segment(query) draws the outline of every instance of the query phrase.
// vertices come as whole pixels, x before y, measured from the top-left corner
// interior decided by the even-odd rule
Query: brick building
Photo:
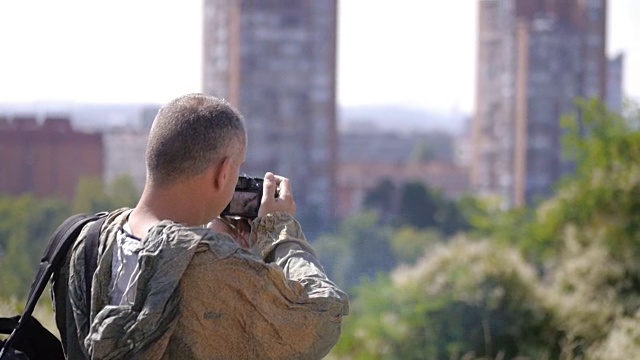
[[[15,195],[30,193],[40,197],[49,196],[57,196],[71,200],[74,196],[79,179],[83,177],[101,178],[103,170],[103,148],[101,135],[73,131],[69,118],[48,116],[41,124],[33,117],[16,116],[12,119],[0,118],[0,193]]]

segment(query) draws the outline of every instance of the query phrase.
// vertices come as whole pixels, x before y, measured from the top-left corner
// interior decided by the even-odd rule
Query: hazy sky
[[[60,100],[74,102],[164,102],[183,93],[200,91],[201,51],[201,0],[113,0],[109,1],[69,0],[23,0],[19,1],[0,1],[0,102]],[[338,98],[341,105],[383,104],[409,105],[443,111],[458,110],[467,112],[473,109],[476,53],[477,0],[428,1],[424,0],[341,0],[339,9]],[[622,51],[626,53],[624,89],[628,96],[640,100],[640,0],[609,0],[608,55]]]

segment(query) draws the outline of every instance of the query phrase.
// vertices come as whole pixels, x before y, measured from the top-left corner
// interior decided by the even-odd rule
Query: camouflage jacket
[[[130,209],[121,209],[110,214],[101,231],[98,266],[92,281],[91,310],[86,309],[84,284],[84,242],[88,225],[83,230],[67,257],[65,264],[51,286],[57,324],[68,359],[317,359],[325,357],[340,337],[342,317],[348,313],[349,305],[347,295],[328,279],[296,220],[283,212],[255,219],[251,231],[257,242],[252,252],[243,249],[229,236],[198,227],[188,227],[168,221],[162,221],[151,229],[143,240],[137,263],[141,268],[133,305],[110,305],[109,288],[115,238],[118,228],[126,222]]]

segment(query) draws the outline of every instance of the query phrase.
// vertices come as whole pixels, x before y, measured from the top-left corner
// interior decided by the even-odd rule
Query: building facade
[[[471,166],[471,185],[479,194],[500,196],[506,208],[531,204],[552,194],[555,184],[563,174],[572,171],[573,165],[562,158],[562,129],[559,122],[563,115],[575,112],[575,99],[596,97],[606,100],[606,0],[479,0],[478,61],[476,91],[476,110],[473,127],[473,146]]]
[[[394,185],[399,187],[409,182],[418,182],[433,190],[439,191],[450,200],[457,200],[469,191],[468,168],[455,162],[455,136],[444,131],[412,132],[393,132],[376,130],[371,126],[359,126],[353,129],[339,132],[339,163],[337,180],[338,198],[337,204],[338,214],[342,218],[354,215],[364,210],[364,200],[367,194],[385,181],[391,181]]]
[[[614,112],[619,113],[623,113],[624,108],[623,103],[624,98],[622,90],[623,86],[624,60],[624,54],[620,53],[608,61],[607,78],[607,100],[606,102],[609,109]]]
[[[63,117],[47,117],[42,124],[37,122],[35,117],[18,116],[12,119],[0,118],[0,193],[15,195],[30,193],[38,197],[55,196],[70,200],[74,197],[79,180],[84,177],[101,179],[103,172],[103,147],[101,134],[79,132],[72,129],[70,119]]]
[[[107,131],[103,132],[104,156],[104,180],[108,185],[118,178],[123,176],[130,177],[135,185],[137,190],[141,193],[144,188],[146,177],[146,153],[149,130],[140,130],[125,128],[114,128]]]
[[[328,220],[335,215],[336,150],[337,144],[336,115],[336,48],[337,0],[300,1],[292,0],[204,0],[203,92],[226,99],[243,113],[247,124],[249,141],[244,172],[254,176],[261,176],[269,170],[291,178],[299,213],[312,213]]]

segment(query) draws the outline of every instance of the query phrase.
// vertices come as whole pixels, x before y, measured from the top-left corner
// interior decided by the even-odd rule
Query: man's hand
[[[296,205],[292,193],[289,179],[281,176],[275,175],[271,172],[267,172],[264,177],[263,190],[263,194],[260,207],[258,214],[259,217],[275,212],[285,212],[295,217],[296,212]],[[278,193],[276,198],[276,188]]]

